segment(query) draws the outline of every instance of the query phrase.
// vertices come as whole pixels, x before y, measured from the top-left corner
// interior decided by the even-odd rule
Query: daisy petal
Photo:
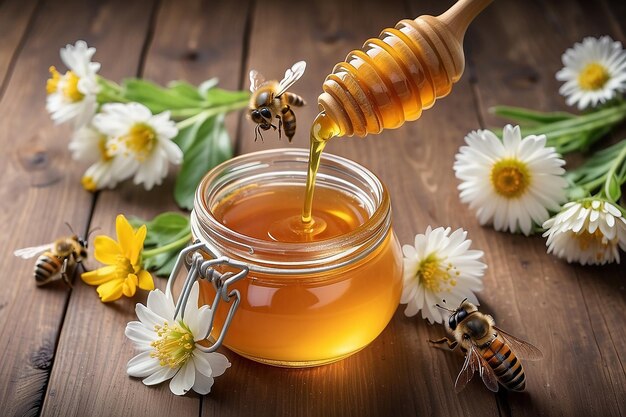
[[[149,376],[153,374],[162,368],[160,364],[158,359],[151,357],[151,352],[147,351],[139,354],[131,359],[127,364],[127,372],[129,376],[136,377],[144,378]]]
[[[195,380],[195,368],[192,361],[188,361],[176,374],[172,379],[169,384],[171,392],[177,395],[184,395],[191,389],[194,384]]]
[[[210,393],[212,386],[214,382],[214,378],[209,376],[204,375],[196,370],[195,383],[194,381],[193,389],[197,394],[204,395]]]
[[[168,366],[162,367],[157,371],[141,381],[146,385],[150,386],[151,385],[155,385],[163,382],[173,377],[179,369],[174,369]]]

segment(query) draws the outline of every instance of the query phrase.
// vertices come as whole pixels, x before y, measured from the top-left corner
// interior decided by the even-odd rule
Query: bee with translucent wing
[[[499,390],[498,382],[507,389],[513,391],[523,391],[525,387],[525,375],[520,359],[539,360],[544,356],[539,349],[527,342],[523,341],[496,327],[494,319],[490,316],[479,312],[476,306],[465,299],[456,310],[451,310],[441,306],[436,306],[451,312],[446,328],[455,340],[451,340],[445,337],[439,340],[429,342],[436,346],[454,350],[459,346],[465,354],[465,361],[455,383],[455,392],[460,392],[477,372],[488,389],[494,392]]]
[[[306,66],[305,61],[298,61],[290,68],[286,70],[284,78],[280,82],[276,80],[267,81],[257,70],[251,70],[249,75],[251,96],[249,104],[249,118],[258,125],[255,128],[255,142],[259,136],[263,139],[261,130],[278,129],[279,139],[281,135],[281,127],[290,143],[296,131],[296,118],[291,106],[299,107],[305,104],[303,97],[286,91],[304,74]],[[278,119],[278,127],[274,123],[274,119]]]
[[[87,240],[75,235],[70,226],[66,223],[72,232],[72,236],[61,237],[53,242],[43,245],[19,249],[14,251],[14,255],[25,259],[29,259],[39,255],[35,263],[34,272],[34,277],[37,285],[42,286],[61,279],[66,285],[71,287],[71,272],[75,266],[87,258]]]

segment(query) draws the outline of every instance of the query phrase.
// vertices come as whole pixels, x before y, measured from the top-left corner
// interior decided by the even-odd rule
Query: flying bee
[[[447,344],[447,349],[452,350],[459,346],[465,354],[465,361],[455,383],[455,389],[458,394],[472,378],[477,371],[488,389],[496,393],[499,388],[498,383],[512,391],[523,391],[525,387],[525,375],[521,362],[517,357],[532,360],[539,360],[544,356],[539,349],[534,346],[511,335],[496,327],[494,319],[490,316],[479,312],[476,306],[465,299],[455,311],[436,305],[441,308],[451,312],[446,328],[454,337],[455,341],[445,338],[430,342],[436,345]]]
[[[305,61],[298,61],[290,68],[286,70],[284,78],[280,82],[275,80],[266,81],[264,77],[256,69],[249,72],[251,97],[249,104],[249,115],[252,121],[256,123],[255,132],[255,142],[259,135],[263,141],[262,130],[277,129],[281,138],[281,126],[290,143],[295,134],[296,128],[296,118],[291,106],[299,107],[305,104],[303,97],[286,91],[304,74],[306,66]],[[274,119],[278,119],[278,128],[274,123]]]
[[[68,223],[72,236],[61,237],[53,242],[43,245],[19,249],[14,251],[14,255],[21,258],[26,259],[39,255],[36,261],[34,269],[34,276],[37,286],[42,286],[61,279],[67,286],[71,287],[71,273],[77,265],[87,258],[87,240],[76,235],[72,230]]]

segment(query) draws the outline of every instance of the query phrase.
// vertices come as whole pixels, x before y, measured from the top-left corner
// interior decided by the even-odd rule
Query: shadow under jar
[[[221,164],[204,177],[197,190],[191,222],[194,239],[204,244],[214,253],[248,264],[248,275],[231,286],[241,293],[241,301],[226,333],[224,345],[240,355],[262,363],[287,367],[316,366],[340,360],[362,349],[377,337],[387,325],[398,305],[402,287],[402,254],[397,240],[391,229],[390,199],[386,188],[373,173],[354,162],[334,155],[323,155],[315,191],[313,217],[325,225],[322,232],[290,239],[290,233],[281,234],[289,225],[288,219],[298,218],[302,208],[308,163],[308,151],[303,149],[279,149],[243,155]],[[217,339],[228,312],[228,305],[220,304],[216,310],[212,337]],[[200,304],[211,304],[216,295],[214,286],[204,280],[200,280]]]

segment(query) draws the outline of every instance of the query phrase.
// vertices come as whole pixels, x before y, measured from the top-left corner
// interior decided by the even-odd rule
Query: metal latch
[[[210,282],[215,289],[216,294],[213,302],[210,306],[212,313],[207,333],[202,339],[208,339],[213,328],[215,313],[221,301],[231,304],[227,316],[219,336],[209,348],[199,345],[195,347],[207,353],[213,352],[220,347],[241,300],[240,292],[236,289],[228,290],[232,284],[247,276],[249,269],[247,264],[217,254],[203,243],[196,242],[183,250],[179,254],[167,284],[167,292],[173,295],[173,287],[181,268],[185,265],[189,265],[188,272],[180,295],[175,306],[174,320],[180,319],[184,319],[184,311],[194,283],[199,279],[204,279]],[[220,266],[228,266],[239,271],[221,273],[214,268]],[[205,259],[203,253],[209,254],[214,259]]]

